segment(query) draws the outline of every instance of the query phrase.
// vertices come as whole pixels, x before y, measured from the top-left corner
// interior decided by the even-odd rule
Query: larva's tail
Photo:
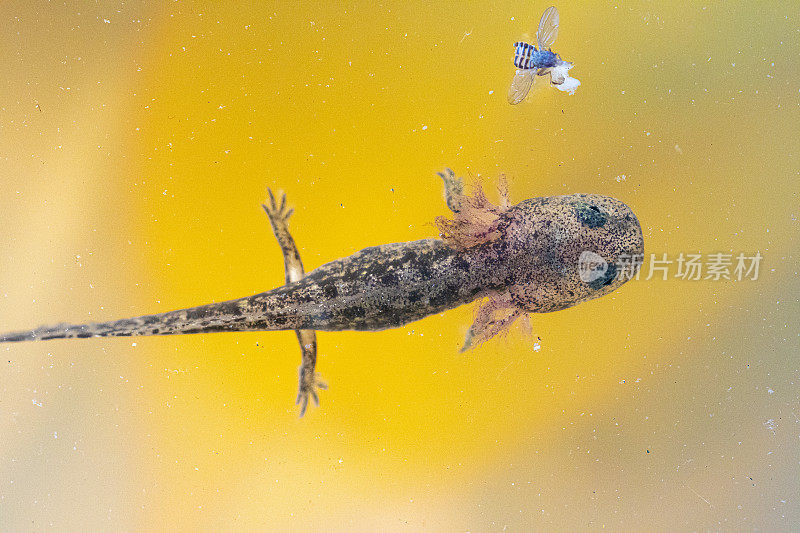
[[[298,329],[299,317],[292,307],[294,301],[284,287],[275,290],[244,298],[163,313],[107,322],[83,324],[79,325],[63,324],[42,327],[30,330],[0,334],[0,342],[14,342],[57,339],[101,337],[185,334],[233,331],[271,331],[293,329]]]
[[[69,324],[59,324],[51,326],[43,326],[32,330],[12,332],[0,335],[0,342],[14,342],[61,339],[118,336],[132,336],[189,333],[199,333],[200,330],[190,331],[185,327],[172,327],[168,328],[161,325],[157,325],[158,315],[149,315],[140,317],[109,322],[81,324],[77,325]]]

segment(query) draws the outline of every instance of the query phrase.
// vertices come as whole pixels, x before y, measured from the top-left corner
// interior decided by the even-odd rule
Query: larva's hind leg
[[[315,372],[317,345],[315,330],[296,330],[296,334],[302,351],[302,358],[301,365],[299,369],[299,386],[296,404],[300,405],[300,416],[304,416],[310,397],[315,405],[319,405],[319,401],[317,389],[327,389],[327,385],[321,380],[319,374]]]
[[[302,279],[305,275],[303,266],[295,242],[288,229],[288,220],[294,210],[286,208],[286,197],[284,193],[278,205],[272,192],[268,188],[269,202],[262,205],[270,221],[273,231],[284,256],[285,270],[285,279],[287,284]],[[310,397],[317,406],[319,403],[317,389],[326,389],[327,385],[321,381],[315,370],[317,351],[316,335],[314,330],[295,330],[300,345],[302,357],[299,373],[299,389],[296,402],[300,407],[300,417],[304,415]]]

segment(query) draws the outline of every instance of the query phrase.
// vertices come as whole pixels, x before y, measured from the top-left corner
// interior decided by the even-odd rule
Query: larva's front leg
[[[468,331],[461,351],[463,352],[486,341],[499,334],[507,332],[516,320],[524,315],[524,311],[517,306],[509,293],[492,293],[486,301],[480,304],[476,310],[474,322]]]
[[[485,195],[480,183],[474,183],[471,196],[464,193],[463,179],[459,178],[449,168],[438,174],[443,180],[445,199],[448,206],[454,214],[452,219],[440,216],[436,218],[435,223],[443,241],[456,248],[465,249],[488,242],[498,237],[498,221],[502,213],[506,211],[509,205],[508,191],[505,177],[501,176],[498,181],[498,188],[500,195],[500,202],[498,206],[492,204]]]
[[[463,183],[463,179],[455,176],[454,171],[447,167],[444,172],[437,173],[437,175],[441,177],[444,183],[444,194],[446,203],[449,209],[455,213],[457,213],[461,210],[465,196],[463,192],[464,185]]]
[[[280,204],[277,203],[272,191],[268,188],[269,198],[268,204],[262,204],[271,224],[274,234],[283,253],[285,265],[285,279],[287,284],[300,280],[305,276],[304,268],[295,243],[288,229],[288,220],[294,210],[286,208],[286,194],[282,194]],[[301,348],[302,358],[301,365],[299,369],[299,390],[296,403],[300,405],[300,417],[304,415],[310,397],[317,406],[319,402],[317,389],[327,389],[326,384],[322,382],[315,370],[317,351],[316,335],[314,330],[295,330]]]

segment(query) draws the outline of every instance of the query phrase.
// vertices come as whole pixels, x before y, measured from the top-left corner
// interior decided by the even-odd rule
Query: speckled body
[[[504,306],[517,312],[549,312],[564,309],[612,291],[627,280],[616,275],[614,266],[622,255],[643,253],[642,233],[635,216],[623,202],[599,195],[579,195],[533,198],[509,207],[495,208],[478,200],[471,211],[464,206],[470,205],[456,182],[448,192],[448,204],[456,214],[456,220],[444,222],[463,231],[468,217],[481,221],[483,236],[468,242],[455,236],[375,246],[318,267],[304,278],[269,291],[244,298],[165,313],[97,324],[49,327],[0,336],[0,342],[108,336],[182,334],[229,331],[314,330],[378,330],[397,327],[487,296],[503,295]],[[587,249],[600,255],[610,265],[606,277],[587,283],[579,279],[579,255]],[[490,319],[482,328],[498,322]]]

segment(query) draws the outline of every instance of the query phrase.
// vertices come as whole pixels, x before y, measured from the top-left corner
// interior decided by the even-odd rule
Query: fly
[[[559,15],[556,7],[550,6],[542,15],[536,35],[538,47],[525,42],[515,42],[514,64],[517,69],[509,89],[508,98],[509,103],[513,105],[522,102],[526,97],[537,78],[550,75],[552,85],[562,91],[568,91],[571,95],[580,84],[578,80],[570,77],[567,73],[574,64],[562,60],[559,55],[549,50],[556,39],[559,26]]]

